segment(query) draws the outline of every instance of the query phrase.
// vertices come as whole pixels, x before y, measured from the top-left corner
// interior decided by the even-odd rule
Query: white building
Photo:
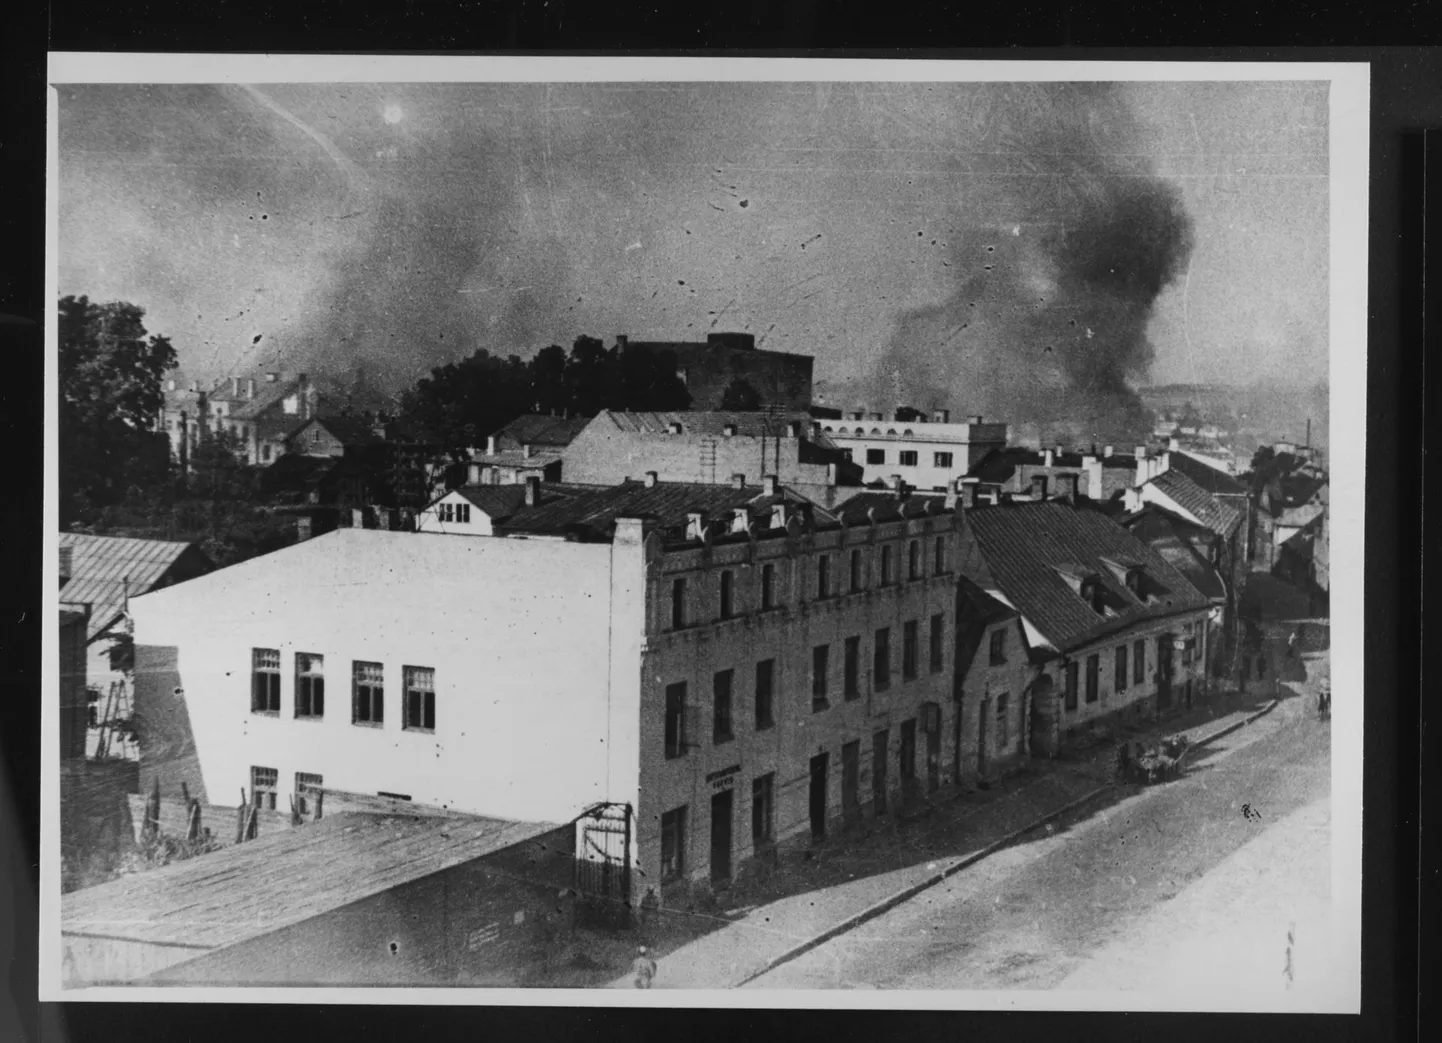
[[[852,412],[839,420],[822,421],[821,431],[863,468],[863,482],[869,484],[899,476],[907,486],[924,491],[946,491],[990,452],[1007,446],[1008,429],[1005,423],[984,423],[982,416],[971,416],[966,423],[950,423],[947,410],[938,410],[928,418],[903,421],[883,418],[881,413]]]

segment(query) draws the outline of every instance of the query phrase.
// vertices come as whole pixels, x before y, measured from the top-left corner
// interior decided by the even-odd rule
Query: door
[[[1169,707],[1171,703],[1171,688],[1173,664],[1172,658],[1173,652],[1173,640],[1170,634],[1158,637],[1157,644],[1158,677],[1157,684],[1157,691],[1158,707],[1163,708]]]
[[[812,838],[815,842],[824,839],[826,831],[828,754],[822,753],[810,759],[810,821]]]
[[[860,818],[859,780],[860,741],[854,741],[842,745],[842,797],[843,815],[847,823],[854,823]]]
[[[872,775],[873,815],[885,814],[887,801],[887,778],[889,731],[884,729],[873,734],[873,760]]]
[[[992,707],[992,700],[988,697],[981,701],[979,709],[977,729],[977,775],[984,777],[988,769],[988,758],[989,724]]]
[[[714,884],[730,880],[731,873],[733,790],[727,789],[713,795],[711,801],[710,877]]]
[[[917,721],[912,719],[904,722],[901,727],[900,754],[900,767],[903,795],[904,799],[915,799],[917,780],[916,771],[916,739]]]
[[[927,752],[927,787],[928,793],[935,793],[940,787],[941,733],[941,727],[938,713],[928,722],[930,726],[926,732]]]

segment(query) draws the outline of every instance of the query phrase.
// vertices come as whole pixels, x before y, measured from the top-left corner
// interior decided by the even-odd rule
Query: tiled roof
[[[515,449],[524,445],[565,447],[591,422],[591,418],[582,416],[566,418],[540,414],[530,414],[519,417],[495,432],[498,449]]]
[[[874,509],[876,521],[893,521],[946,513],[943,497],[911,494],[901,499],[895,492],[888,490],[863,492],[853,495],[833,509],[833,513],[849,525],[865,524]]]
[[[1183,451],[1169,453],[1170,469],[1179,470],[1206,492],[1217,495],[1242,496],[1248,494],[1248,489],[1229,474]]]
[[[105,630],[122,613],[127,593],[132,596],[149,591],[188,550],[204,559],[203,553],[191,543],[61,532],[58,546],[72,549],[71,578],[62,589],[63,601],[71,603],[89,603],[92,609],[86,640],[92,639]]]
[[[1241,522],[1242,515],[1235,507],[1219,500],[1201,487],[1183,472],[1172,467],[1153,478],[1148,482],[1218,535],[1229,538]]]
[[[1216,536],[1211,530],[1188,521],[1173,513],[1153,504],[1123,520],[1124,525],[1140,540],[1148,545],[1185,576],[1204,595],[1214,600],[1225,599],[1226,591],[1221,578],[1206,556],[1198,549],[1198,544],[1207,546]]]
[[[1072,648],[1144,620],[1168,616],[1186,610],[1208,607],[1208,600],[1170,564],[1110,518],[1098,512],[1049,501],[995,506],[967,512],[966,519],[995,587],[1058,649]],[[1056,569],[1065,565],[1082,565],[1097,577],[1117,609],[1116,616],[1103,617],[1084,602]],[[1156,593],[1150,604],[1132,594],[1100,559],[1120,555],[1140,560]]]

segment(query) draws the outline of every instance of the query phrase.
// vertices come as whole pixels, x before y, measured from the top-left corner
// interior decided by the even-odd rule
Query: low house
[[[1205,663],[1211,602],[1164,558],[1103,513],[1086,505],[1050,500],[965,509],[959,570],[985,592],[1020,613],[1028,649],[1052,657],[1020,697],[1026,700],[1030,750],[1050,756],[1074,733],[1132,715],[1152,715],[1191,705],[1194,698],[1205,693]]]
[[[317,416],[304,421],[287,437],[286,453],[313,457],[336,458],[360,454],[384,442],[384,434],[373,426],[355,418],[334,416],[321,417]]]
[[[860,486],[862,472],[806,413],[630,412],[603,410],[564,448],[562,468],[567,483],[615,484],[653,472],[664,482],[759,485],[762,475],[774,475],[781,484],[823,505],[835,504],[837,486]]]
[[[1031,689],[1051,653],[1030,648],[1019,612],[981,589],[970,578],[959,579],[956,640],[957,707],[953,722],[954,775],[961,784],[994,778],[1023,764],[1031,754],[1025,693]]]
[[[485,451],[473,453],[469,459],[470,484],[520,484],[528,477],[536,477],[544,481],[557,482],[562,480],[563,451],[590,422],[590,417],[563,417],[539,414],[529,414],[519,417],[488,437]]]
[[[867,484],[888,482],[893,476],[916,489],[946,492],[984,456],[1005,446],[1009,427],[1004,423],[986,423],[981,416],[970,416],[965,422],[951,423],[949,411],[942,409],[928,414],[910,410],[894,410],[889,417],[879,412],[855,411],[833,422],[823,421],[821,431],[863,468],[862,481]]]
[[[1058,446],[1042,449],[1008,446],[993,450],[980,459],[967,473],[985,489],[1017,497],[1030,496],[1034,499],[1045,499],[1070,481],[1075,481],[1077,494],[1099,502],[1109,502],[1120,496],[1132,483],[1139,456],[1145,458],[1147,449],[1138,446],[1137,455],[1116,453],[1112,445],[1086,453]]]
[[[341,986],[522,985],[556,953],[549,940],[570,927],[569,912],[557,898],[573,884],[574,826],[457,816],[349,813],[339,814],[141,874],[64,894],[60,903],[64,985]]]

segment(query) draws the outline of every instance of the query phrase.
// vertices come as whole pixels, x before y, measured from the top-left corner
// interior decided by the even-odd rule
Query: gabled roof
[[[374,444],[383,441],[369,424],[351,417],[329,416],[316,416],[299,423],[292,435],[296,435],[312,425],[319,425],[345,447]]]
[[[528,469],[542,469],[564,459],[563,450],[554,448],[533,450],[530,456],[526,456],[523,450],[518,448],[500,449],[495,454],[481,453],[473,454],[469,459],[470,463],[495,466]]]
[[[1188,579],[1201,593],[1214,601],[1225,601],[1226,591],[1223,581],[1211,563],[1209,551],[1204,554],[1200,547],[1210,547],[1216,536],[1210,529],[1198,525],[1155,505],[1149,505],[1121,521],[1139,539],[1148,545]]]
[[[509,517],[525,502],[525,485],[513,484],[510,485],[464,485],[451,490],[441,497],[437,501],[453,494],[461,496],[496,522]]]
[[[1155,552],[1106,515],[1087,508],[1075,508],[1053,501],[999,505],[965,512],[966,522],[981,552],[990,581],[1055,648],[1065,650],[1150,619],[1208,607],[1209,602],[1186,578]],[[1064,565],[1089,570],[1108,592],[1108,602],[1117,608],[1115,614],[1102,617],[1081,599],[1057,569]],[[1102,557],[1126,556],[1140,560],[1155,595],[1149,603],[1133,593],[1102,564]]]
[[[123,613],[125,598],[148,592],[187,553],[197,556],[206,567],[211,565],[209,558],[193,543],[61,532],[58,546],[72,549],[71,578],[62,589],[63,601],[70,603],[89,603],[92,609],[86,639],[93,640]]]
[[[1010,619],[1019,619],[1019,613],[1013,608],[997,600],[967,577],[963,576],[958,578],[958,601],[955,669],[959,677],[966,677],[988,629],[992,626]]]
[[[1184,473],[1173,466],[1145,483],[1153,486],[1211,530],[1228,539],[1243,520],[1241,512],[1231,505],[1219,500],[1200,486]]]
[[[1174,451],[1169,453],[1170,469],[1179,471],[1209,494],[1229,496],[1244,496],[1248,494],[1247,487],[1225,472],[1184,451]]]
[[[495,432],[498,449],[519,449],[522,445],[565,447],[592,421],[590,417],[581,416],[566,418],[541,414],[528,414],[519,417]]]

